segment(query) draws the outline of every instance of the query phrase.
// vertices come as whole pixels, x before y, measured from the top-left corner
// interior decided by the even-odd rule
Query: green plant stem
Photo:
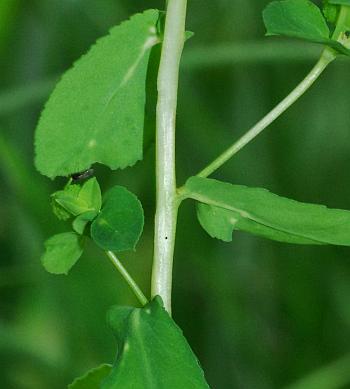
[[[143,293],[137,284],[130,275],[123,265],[112,251],[105,251],[106,254],[111,261],[115,268],[119,271],[121,275],[130,287],[141,304],[143,306],[147,304],[148,300]]]
[[[179,203],[176,191],[175,156],[175,132],[179,67],[185,39],[185,24],[187,4],[187,0],[168,0],[164,36],[157,83],[158,93],[156,131],[156,203],[154,250],[152,277],[152,297],[158,295],[162,298],[167,311],[171,313],[171,298],[173,258],[176,230],[177,212]]]
[[[251,141],[257,136],[283,113],[308,90],[318,78],[329,64],[337,57],[335,53],[331,48],[326,48],[323,52],[319,60],[310,72],[300,84],[284,99],[271,111],[261,120],[256,124],[230,147],[210,164],[197,174],[199,177],[208,177]]]

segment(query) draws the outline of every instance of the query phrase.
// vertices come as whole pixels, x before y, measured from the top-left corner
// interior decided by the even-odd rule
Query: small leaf
[[[231,235],[233,230],[240,230],[271,239],[284,242],[303,244],[329,244],[350,246],[350,211],[335,209],[330,209],[322,205],[308,204],[299,202],[278,196],[260,188],[250,188],[243,186],[230,184],[211,179],[192,177],[186,183],[187,196],[200,202],[198,209],[198,217],[203,228],[212,236],[228,242],[232,239]]]
[[[90,370],[83,376],[76,379],[69,386],[68,384],[68,389],[100,389],[103,381],[111,372],[112,366],[108,364],[104,364]]]
[[[280,1],[274,1],[267,5],[263,13],[264,22],[267,30],[267,35],[282,35],[304,39],[319,43],[323,43],[328,42],[330,32],[326,22],[319,8],[310,0],[284,0]]]
[[[88,223],[92,222],[95,219],[98,214],[98,212],[94,211],[89,211],[80,215],[75,218],[72,224],[73,229],[79,234],[81,235],[83,234]]]
[[[208,389],[209,387],[205,380],[203,372],[197,360],[180,329],[164,309],[160,298],[158,296],[143,308],[135,309],[120,307],[113,307],[109,313],[109,322],[116,335],[118,343],[118,354],[111,373],[102,384],[101,389],[162,389],[166,388],[173,389]]]
[[[52,197],[51,198],[51,202],[52,210],[55,216],[60,220],[65,221],[69,219],[72,215],[68,212]]]
[[[84,183],[80,191],[78,196],[79,200],[80,201],[85,203],[87,208],[94,211],[99,211],[101,207],[102,202],[100,186],[95,177],[93,177]]]
[[[116,186],[107,192],[101,212],[93,222],[91,226],[91,235],[94,241],[104,250],[123,251],[134,249],[139,239],[143,229],[144,219],[142,205],[135,195],[122,186]]]
[[[78,235],[72,232],[68,232],[55,235],[48,239],[45,243],[46,250],[41,259],[42,264],[49,273],[56,274],[68,274],[69,271],[81,256],[83,251],[83,239]]]
[[[267,35],[281,35],[303,39],[313,42],[327,45],[335,49],[338,53],[350,56],[350,50],[338,41],[330,38],[330,31],[326,22],[319,8],[311,0],[283,0],[270,2],[263,12],[264,21],[267,31]]]
[[[53,201],[66,211],[75,216],[91,211],[98,213],[101,207],[101,190],[96,178],[91,178],[82,185],[83,186],[72,184],[74,185],[69,185],[63,190],[54,193],[52,196]],[[60,209],[59,207],[56,208]]]
[[[134,164],[142,158],[144,117],[146,94],[145,86],[148,63],[151,48],[159,42],[156,25],[160,12],[152,9],[140,14],[134,15],[131,19],[111,29],[110,34],[98,40],[96,44],[67,71],[50,97],[41,116],[36,132],[35,142],[36,150],[36,167],[43,174],[51,178],[68,175],[85,170],[97,162],[107,165],[112,169],[123,168]]]

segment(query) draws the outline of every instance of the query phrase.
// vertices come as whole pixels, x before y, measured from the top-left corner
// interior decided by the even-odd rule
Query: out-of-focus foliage
[[[162,8],[162,1],[102,0],[32,0],[2,1],[0,6],[9,2],[11,10],[0,30],[1,73],[0,78],[0,245],[0,387],[12,389],[61,389],[75,377],[104,362],[113,362],[116,344],[105,320],[106,310],[114,304],[132,305],[137,303],[123,281],[99,250],[88,244],[82,257],[67,277],[45,274],[40,263],[45,238],[66,230],[66,225],[52,214],[49,194],[62,188],[65,183],[59,179],[53,182],[39,175],[33,167],[33,133],[42,106],[58,77],[100,36],[106,34],[110,27],[147,8]],[[279,388],[317,372],[313,382],[329,372],[327,386],[346,382],[349,369],[350,335],[350,252],[348,248],[286,245],[235,232],[232,244],[211,240],[198,224],[192,202],[188,199],[182,206],[179,217],[174,280],[173,315],[200,360],[212,388]],[[321,48],[296,41],[281,42],[279,38],[265,38],[261,12],[267,0],[225,0],[207,1],[191,0],[189,4],[188,29],[196,33],[186,44],[180,81],[177,141],[178,180],[181,185],[265,114],[299,82],[314,63]],[[214,178],[238,184],[267,188],[273,192],[305,202],[323,203],[333,208],[350,209],[350,177],[347,168],[350,162],[349,104],[350,62],[344,59],[330,66],[318,83],[269,129],[218,172]],[[153,237],[152,226],[154,214],[154,148],[150,146],[143,161],[133,168],[111,174],[109,169],[98,167],[96,173],[104,191],[116,184],[125,186],[138,195],[145,209],[145,229],[136,252],[120,257],[145,291],[149,290]]]

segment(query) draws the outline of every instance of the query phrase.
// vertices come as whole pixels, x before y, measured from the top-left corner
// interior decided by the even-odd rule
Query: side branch
[[[310,72],[300,84],[284,99],[271,111],[231,146],[210,164],[197,174],[199,177],[208,177],[257,136],[283,113],[307,91],[319,77],[325,69],[336,57],[336,55],[332,49],[326,48],[323,52],[319,60]]]

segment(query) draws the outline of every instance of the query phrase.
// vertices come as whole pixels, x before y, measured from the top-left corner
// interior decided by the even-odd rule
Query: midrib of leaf
[[[222,202],[213,200],[203,195],[196,193],[191,192],[187,194],[187,198],[188,197],[205,204],[225,209],[229,211],[235,212],[239,214],[242,218],[246,218],[264,226],[272,229],[276,231],[280,231],[300,238],[306,238],[323,245],[326,241],[320,241],[312,237],[308,236],[308,234],[301,234],[294,231],[290,231],[288,228],[278,227],[259,218],[241,209],[234,207]]]
[[[145,350],[143,338],[139,336],[139,332],[137,329],[142,327],[141,318],[142,311],[139,308],[131,314],[130,319],[132,323],[135,328],[134,335],[138,341],[139,349],[140,354],[143,361],[142,365],[144,368],[145,375],[142,377],[146,379],[144,380],[150,385],[146,388],[151,388],[156,387],[153,379],[152,372],[152,368],[150,364],[148,355],[146,351]],[[135,322],[132,320],[134,315],[136,317],[134,318]],[[145,322],[144,324],[147,324],[149,327],[149,324]]]
[[[135,62],[130,67],[123,78],[121,83],[120,88],[122,87],[130,80],[141,61],[147,51],[157,44],[160,43],[160,39],[155,35],[156,36],[151,36],[145,41],[146,42],[142,45],[140,53]],[[114,98],[114,96],[111,97]]]
[[[116,86],[114,91],[112,91],[110,95],[107,99],[105,103],[101,108],[100,114],[98,116],[95,121],[91,124],[89,130],[85,133],[89,136],[85,143],[85,147],[79,149],[77,153],[79,155],[84,155],[91,147],[91,142],[96,142],[96,135],[100,132],[100,127],[98,124],[104,116],[106,112],[113,100],[117,97],[117,93],[124,87],[126,86],[141,63],[147,51],[160,42],[160,38],[156,35],[148,36],[140,48],[140,52],[135,61],[127,70],[122,78],[120,83]],[[62,163],[62,167],[66,165],[70,158],[68,158]],[[93,146],[96,147],[97,143]]]
[[[114,237],[119,236],[117,235],[121,232],[118,229],[114,228],[112,224],[102,215],[101,220],[99,220],[99,224],[107,226],[112,232],[112,236]],[[133,227],[137,226],[137,223],[136,223],[132,225],[130,223],[130,229],[135,228]]]
[[[87,203],[85,202],[84,202],[81,207],[85,209],[83,213],[93,211],[97,211],[95,210],[97,209],[93,208],[88,207]],[[59,199],[54,200],[62,207],[65,208],[65,202],[63,202]],[[79,216],[78,214],[77,216]]]

